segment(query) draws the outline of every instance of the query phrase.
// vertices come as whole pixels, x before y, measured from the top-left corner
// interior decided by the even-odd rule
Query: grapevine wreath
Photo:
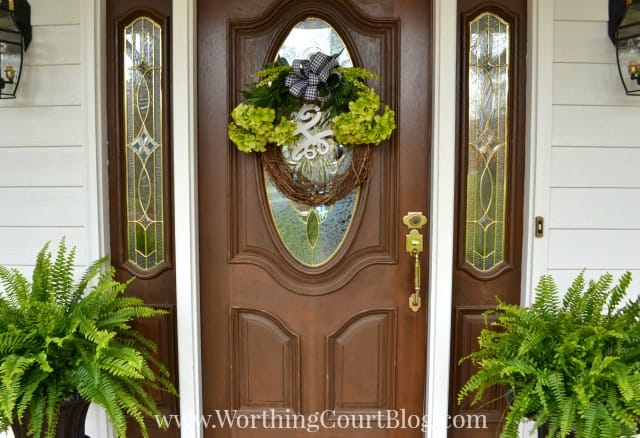
[[[329,205],[344,197],[367,180],[371,173],[373,148],[389,138],[396,127],[394,111],[386,105],[382,111],[380,97],[364,81],[378,78],[366,68],[338,66],[337,55],[330,56],[317,51],[307,60],[294,60],[291,66],[282,56],[253,75],[260,81],[249,84],[243,94],[247,102],[238,104],[231,113],[232,120],[228,127],[228,136],[240,151],[247,153],[259,152],[263,166],[276,187],[291,200],[308,205]],[[311,172],[304,162],[315,158],[319,154],[331,154],[330,164],[319,175],[317,169]]]

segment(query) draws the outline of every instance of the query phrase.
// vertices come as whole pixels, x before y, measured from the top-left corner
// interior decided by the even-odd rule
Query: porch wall
[[[632,270],[635,278],[632,289],[637,290],[640,282],[640,136],[636,132],[640,122],[640,98],[626,96],[619,77],[614,47],[607,35],[608,15],[608,0],[555,0],[554,9],[553,96],[548,228],[548,272],[554,275],[561,287],[568,285],[581,269],[588,268],[588,276],[597,276],[607,271],[617,276],[625,270]]]
[[[32,12],[33,40],[25,56],[24,72],[15,100],[0,100],[0,121],[2,128],[0,139],[0,250],[0,264],[30,272],[37,251],[46,240],[57,240],[65,234],[69,243],[78,246],[78,264],[85,265],[88,257],[86,159],[83,135],[83,122],[81,66],[80,0],[30,0]]]
[[[98,215],[96,211],[97,185],[95,178],[95,150],[88,130],[93,109],[87,107],[87,93],[95,84],[87,84],[86,69],[90,66],[83,55],[91,42],[84,38],[92,23],[83,22],[89,0],[29,0],[32,12],[33,40],[25,55],[23,74],[16,100],[0,100],[0,256],[0,265],[15,267],[30,276],[36,253],[45,242],[51,240],[54,247],[62,236],[66,236],[68,245],[77,247],[77,272],[82,272],[89,261],[97,257],[102,240],[94,224]],[[103,414],[92,407],[89,414],[86,432],[93,437],[108,437]],[[0,438],[13,437],[9,434],[0,433]]]

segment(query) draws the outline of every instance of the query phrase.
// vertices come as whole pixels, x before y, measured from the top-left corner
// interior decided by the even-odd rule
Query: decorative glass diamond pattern
[[[165,260],[163,182],[162,96],[161,91],[162,67],[162,31],[161,26],[148,17],[139,17],[124,28],[124,91],[125,127],[124,132],[126,152],[126,197],[128,252],[128,260],[144,271],[150,270]]]
[[[493,13],[483,13],[470,23],[469,77],[468,84],[468,122],[469,132],[467,180],[465,260],[479,272],[489,272],[504,261],[506,200],[507,196],[508,130],[508,96],[510,44],[509,37],[509,24]]]

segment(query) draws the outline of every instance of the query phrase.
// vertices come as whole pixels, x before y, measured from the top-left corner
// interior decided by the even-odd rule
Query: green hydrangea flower
[[[287,119],[283,116],[280,123],[274,127],[273,131],[270,137],[270,142],[274,143],[280,146],[289,145],[293,144],[295,142],[295,138],[294,133],[297,127],[294,123]]]
[[[354,101],[350,102],[349,107],[350,111],[339,115],[333,118],[333,128],[334,136],[338,142],[348,145],[370,144],[378,145],[383,141],[389,138],[396,127],[394,110],[385,105],[383,114],[378,114],[380,107],[380,98],[372,88],[368,88],[358,93],[358,98]]]
[[[259,108],[247,104],[241,103],[233,110],[231,114],[233,121],[228,128],[228,134],[233,143],[243,152],[260,152],[264,151],[267,143],[273,134],[274,128],[273,123],[275,116],[275,111],[271,108]]]

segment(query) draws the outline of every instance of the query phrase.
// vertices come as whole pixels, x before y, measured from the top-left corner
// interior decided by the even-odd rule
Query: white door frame
[[[173,134],[176,281],[177,285],[177,321],[182,437],[201,438],[203,433],[198,421],[202,413],[202,391],[198,240],[197,187],[197,37],[196,18],[197,0],[174,0],[172,24]],[[433,108],[432,181],[430,231],[430,258],[427,307],[428,329],[427,335],[426,414],[429,422],[425,437],[438,438],[446,436],[448,420],[448,389],[441,386],[449,380],[452,272],[454,225],[456,81],[456,2],[451,0],[434,0],[433,53]],[[535,215],[546,216],[548,212],[553,50],[553,0],[530,0],[529,4],[527,152],[525,194],[522,303],[530,303],[533,282],[546,268],[546,244],[544,239],[534,239],[532,222]],[[106,71],[104,22],[105,16],[104,0],[82,2],[83,66],[86,146],[88,151],[88,175],[91,255],[108,253],[106,142],[103,128],[106,111],[104,94]]]

